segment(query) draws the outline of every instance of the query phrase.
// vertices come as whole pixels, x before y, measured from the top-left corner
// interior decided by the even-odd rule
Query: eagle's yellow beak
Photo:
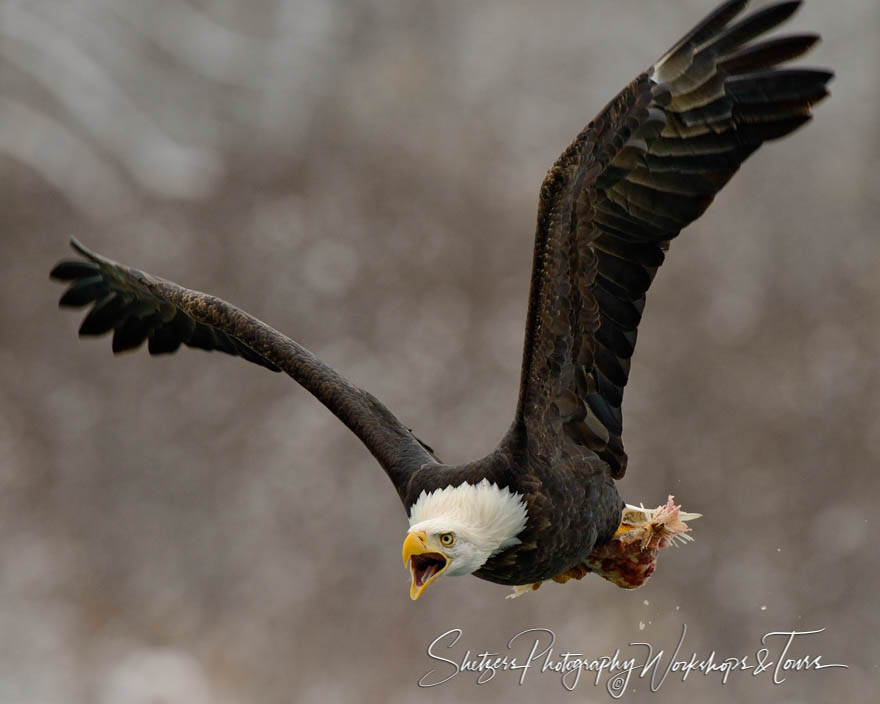
[[[425,531],[417,531],[408,534],[404,542],[402,553],[404,566],[410,569],[412,579],[410,594],[413,600],[417,600],[427,586],[434,582],[448,567],[450,560],[438,546],[430,545]]]

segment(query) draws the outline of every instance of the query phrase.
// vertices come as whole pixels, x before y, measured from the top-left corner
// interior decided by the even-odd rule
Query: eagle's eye
[[[450,532],[446,532],[439,536],[441,544],[446,547],[450,547],[454,544],[455,540],[455,535]]]

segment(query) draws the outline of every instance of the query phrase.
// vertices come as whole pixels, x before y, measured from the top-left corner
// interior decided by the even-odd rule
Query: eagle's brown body
[[[596,547],[608,541],[619,525],[623,503],[606,465],[587,454],[577,452],[552,464],[540,456],[532,455],[514,430],[498,449],[482,460],[464,466],[426,465],[415,472],[402,499],[408,511],[421,492],[467,482],[475,485],[484,478],[522,495],[527,505],[529,520],[519,538],[523,542],[490,559],[474,575],[490,581],[507,585],[522,585],[549,579],[583,562]]]

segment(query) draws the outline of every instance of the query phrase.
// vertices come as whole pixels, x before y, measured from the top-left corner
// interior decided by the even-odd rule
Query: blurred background
[[[624,405],[629,472],[620,485],[628,502],[660,505],[668,494],[705,517],[694,525],[695,544],[663,553],[655,578],[633,593],[590,578],[507,601],[507,589],[471,578],[444,580],[413,604],[399,554],[407,519],[388,480],[354,436],[294,382],[239,360],[192,350],[153,360],[143,350],[113,359],[108,338],[76,340],[81,315],[56,309],[62,289],[46,277],[73,235],[112,258],[230,300],[293,337],[381,399],[448,463],[474,459],[492,449],[512,420],[516,399],[538,187],[557,154],[609,99],[711,8],[715,0],[361,0],[64,0],[3,1],[0,13],[0,704],[74,702],[294,702],[523,701],[564,692],[557,678],[501,675],[480,687],[469,674],[427,691],[416,684],[434,665],[425,652],[432,639],[455,626],[465,631],[452,657],[504,647],[522,628],[552,628],[561,648],[601,656],[640,640],[671,652],[687,624],[683,655],[752,656],[766,631],[828,629],[793,650],[851,667],[792,675],[779,687],[764,676],[670,678],[656,694],[634,678],[626,701],[832,701],[844,693],[866,702],[878,681],[880,610],[875,540],[880,454],[880,193],[877,188],[880,6],[875,0],[808,1],[786,31],[820,31],[824,40],[804,63],[834,68],[833,94],[806,129],[754,155],[703,218],[677,239],[650,295]],[[584,676],[576,692],[579,701],[611,701]]]

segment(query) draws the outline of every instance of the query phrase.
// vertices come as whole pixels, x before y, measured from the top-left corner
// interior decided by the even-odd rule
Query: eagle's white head
[[[517,537],[525,527],[527,520],[526,504],[521,496],[484,479],[475,485],[465,483],[429,492],[423,491],[411,508],[409,530],[403,546],[403,562],[412,574],[411,599],[417,599],[426,587],[442,575],[457,576],[469,574],[477,570],[491,557],[521,542]]]

